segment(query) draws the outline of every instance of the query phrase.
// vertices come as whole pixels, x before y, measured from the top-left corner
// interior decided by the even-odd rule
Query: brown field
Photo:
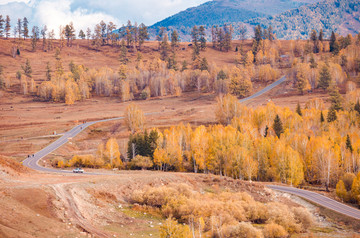
[[[15,73],[21,69],[21,65],[24,65],[26,59],[30,60],[33,70],[33,76],[35,80],[41,80],[45,78],[45,71],[46,63],[49,62],[54,69],[55,57],[55,50],[47,52],[41,51],[42,43],[40,40],[38,43],[37,52],[32,52],[31,47],[30,40],[22,41],[20,48],[20,55],[15,58],[11,57],[11,47],[16,45],[11,38],[10,40],[0,39],[0,64],[5,67],[5,74],[14,74],[11,76],[15,77]],[[72,47],[63,47],[61,51],[61,56],[65,70],[71,61],[89,68],[98,68],[107,66],[117,71],[119,64],[120,46],[103,46],[96,50],[89,44],[87,40],[76,40]],[[243,43],[234,40],[232,50],[228,52],[221,52],[212,48],[212,43],[208,43],[207,51],[201,51],[201,57],[206,57],[209,63],[214,63],[220,67],[235,64],[235,57],[236,55],[235,48],[243,44],[243,50],[247,51],[251,49],[252,41],[247,40]],[[161,57],[158,48],[158,42],[145,42],[140,52],[145,62],[151,60]],[[182,42],[176,49],[177,60],[179,64],[186,60],[189,64],[191,63],[192,47],[186,42]],[[130,61],[129,65],[134,65],[138,53],[130,49],[127,55]],[[288,50],[289,46],[289,41],[281,41],[285,54]],[[55,40],[54,44],[55,48],[60,46],[59,41]]]

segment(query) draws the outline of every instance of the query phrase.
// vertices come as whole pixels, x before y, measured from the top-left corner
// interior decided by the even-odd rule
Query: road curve
[[[305,190],[289,187],[273,185],[267,185],[268,188],[282,192],[289,193],[298,196],[315,203],[323,207],[327,208],[344,215],[360,220],[360,210],[346,205],[329,198],[317,193]]]
[[[76,126],[67,132],[63,134],[60,138],[43,149],[33,155],[31,155],[22,162],[23,165],[32,169],[45,172],[56,173],[72,173],[72,171],[54,169],[50,168],[46,168],[39,165],[39,161],[44,157],[57,149],[68,142],[70,138],[72,138],[88,127],[96,123],[123,119],[125,117],[118,117],[116,118],[106,119],[97,121],[89,122],[82,124]],[[84,173],[89,174],[97,175],[100,173],[90,173],[86,172]]]
[[[239,100],[240,103],[242,103],[255,98],[265,93],[282,83],[286,80],[286,76],[283,76],[283,77],[273,83],[269,85],[263,89],[254,94],[253,95],[243,99]]]
[[[69,131],[65,133],[57,140],[43,149],[27,158],[22,162],[23,165],[32,169],[44,172],[57,173],[72,173],[72,171],[65,170],[61,170],[43,167],[39,165],[39,161],[47,155],[54,151],[68,142],[70,137],[71,139],[88,127],[96,123],[124,119],[124,117],[116,117],[118,118],[113,118],[84,123],[76,126]],[[250,97],[239,100],[239,102],[244,102],[259,96],[267,92],[280,84],[285,81],[286,77],[287,76],[283,76],[283,77],[251,96]],[[85,172],[85,174],[97,175],[102,173],[93,173]],[[144,115],[149,115],[159,113],[157,112],[153,113],[148,113]]]

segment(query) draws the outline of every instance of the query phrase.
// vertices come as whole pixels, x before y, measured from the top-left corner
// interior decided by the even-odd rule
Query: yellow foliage
[[[179,224],[173,219],[170,216],[165,222],[165,223],[161,225],[160,230],[160,237],[163,238],[190,238],[191,236],[190,230],[188,226]]]
[[[284,238],[288,237],[288,233],[286,231],[282,226],[274,223],[270,223],[270,224],[265,225],[263,232],[265,238]]]
[[[144,114],[142,110],[139,109],[137,105],[133,103],[126,107],[124,115],[125,119],[125,123],[129,130],[133,133],[144,128],[145,120]]]

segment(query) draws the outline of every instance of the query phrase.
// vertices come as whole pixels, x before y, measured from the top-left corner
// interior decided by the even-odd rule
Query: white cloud
[[[0,14],[4,15],[8,15],[13,19],[27,17],[31,25],[36,25],[40,26],[47,25],[48,29],[54,29],[57,34],[60,25],[65,25],[72,21],[76,30],[91,28],[102,20],[106,22],[112,21],[119,26],[127,23],[127,19],[133,22],[143,23],[147,25],[151,25],[182,10],[198,5],[209,0],[205,0],[125,0],[0,0]]]
[[[85,31],[87,27],[91,27],[91,28],[102,20],[106,22],[112,21],[117,24],[117,19],[107,14],[101,13],[91,13],[86,9],[78,8],[72,12],[71,7],[71,0],[42,0],[38,5],[35,10],[34,21],[39,23],[41,25],[47,25],[48,29],[54,29],[57,34],[61,24],[63,26],[72,22],[73,22],[75,29],[78,30],[82,29]]]
[[[0,0],[0,5],[2,5],[7,4],[13,2],[22,2],[27,3],[30,1],[28,0],[19,0],[15,1],[11,0]]]

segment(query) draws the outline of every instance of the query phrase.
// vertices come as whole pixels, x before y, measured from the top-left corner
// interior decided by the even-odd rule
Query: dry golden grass
[[[17,162],[10,158],[8,158],[4,156],[0,156],[0,170],[5,172],[9,174],[22,174],[30,172],[28,168],[23,166],[21,163]]]
[[[23,41],[20,45],[20,55],[15,58],[11,57],[11,49],[15,44],[13,39],[0,39],[0,65],[4,66],[4,74],[9,75],[13,78],[13,82],[18,83],[15,79],[15,75],[17,71],[22,71],[21,66],[25,64],[26,59],[30,60],[33,72],[33,77],[36,83],[45,79],[47,62],[49,62],[53,70],[55,66],[55,50],[44,52],[39,41],[37,49],[34,53],[31,49],[31,44],[30,40]],[[93,68],[98,69],[105,66],[117,71],[120,64],[119,59],[120,51],[120,47],[104,46],[100,47],[99,50],[95,50],[87,40],[76,40],[72,47],[63,47],[60,54],[65,70],[69,69],[68,65],[72,61],[76,64],[83,65],[88,68]],[[235,65],[235,59],[236,55],[235,48],[240,46],[242,43],[244,52],[250,50],[252,42],[250,39],[243,42],[237,41],[233,41],[233,46],[231,51],[227,52],[221,52],[212,48],[212,43],[208,43],[208,47],[205,51],[201,51],[200,56],[206,58],[210,64],[213,63],[220,67]],[[145,63],[161,56],[158,50],[158,42],[145,42],[140,52]],[[190,65],[192,61],[192,47],[186,42],[182,42],[176,49],[177,61],[180,65],[185,59]],[[129,49],[128,57],[130,60],[129,66],[134,65],[138,54],[134,50]],[[289,41],[280,41],[284,52],[288,52],[290,44]],[[54,44],[55,48],[60,46],[59,40],[55,40]]]

